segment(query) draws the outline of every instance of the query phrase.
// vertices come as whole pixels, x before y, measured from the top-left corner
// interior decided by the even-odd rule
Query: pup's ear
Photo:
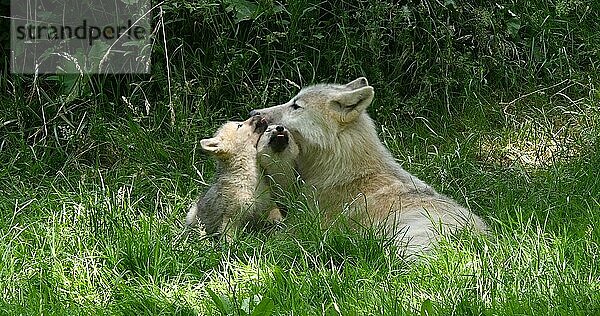
[[[333,97],[333,102],[336,103],[342,113],[341,120],[346,123],[356,120],[360,115],[371,103],[374,97],[374,90],[372,86],[367,86],[354,90],[345,92],[341,92]]]
[[[208,153],[217,154],[224,152],[221,141],[219,139],[215,138],[210,138],[206,139],[202,139],[200,142],[202,149]]]
[[[366,78],[364,77],[360,77],[350,82],[345,85],[346,87],[353,90],[368,86],[368,82]]]

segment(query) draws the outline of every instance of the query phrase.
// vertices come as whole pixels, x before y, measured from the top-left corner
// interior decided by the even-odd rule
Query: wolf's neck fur
[[[425,183],[410,174],[400,167],[391,154],[379,139],[373,121],[367,114],[363,113],[353,124],[331,139],[332,144],[320,144],[324,147],[310,145],[302,149],[299,159],[300,171],[307,184],[313,185],[318,189],[333,189],[348,185],[362,178],[371,177],[377,177],[381,175],[391,175],[400,180],[408,186],[413,186],[417,189],[430,188]]]

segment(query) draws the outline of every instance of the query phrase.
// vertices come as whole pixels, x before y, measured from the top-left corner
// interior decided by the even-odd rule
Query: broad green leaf
[[[267,297],[264,297],[261,301],[254,309],[251,314],[251,316],[268,316],[272,314],[275,305],[274,304],[273,300]]]

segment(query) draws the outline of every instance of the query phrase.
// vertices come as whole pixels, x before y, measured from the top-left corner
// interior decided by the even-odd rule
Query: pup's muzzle
[[[276,152],[281,152],[286,149],[289,143],[289,134],[287,130],[282,126],[278,125],[275,129],[271,134],[269,141],[269,145],[275,153]]]

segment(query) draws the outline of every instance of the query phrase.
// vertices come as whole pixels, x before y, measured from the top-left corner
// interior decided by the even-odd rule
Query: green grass
[[[374,1],[332,2],[291,1],[283,10],[277,3],[240,1],[218,3],[202,1],[167,1],[164,8],[168,45],[155,47],[152,76],[83,76],[76,94],[69,96],[71,77],[29,77],[0,73],[0,129],[0,315],[205,315],[338,315],[465,315],[592,315],[600,313],[600,122],[598,4],[578,1],[531,1],[520,4],[474,5],[457,1],[410,3],[403,7]],[[492,229],[489,236],[460,235],[444,240],[438,248],[418,260],[408,262],[395,255],[394,247],[371,231],[355,232],[342,226],[320,231],[318,210],[310,209],[302,196],[284,201],[289,210],[285,227],[267,232],[238,235],[230,244],[203,239],[197,232],[184,229],[184,217],[190,203],[207,188],[214,174],[214,162],[197,148],[199,140],[213,133],[224,120],[245,118],[249,109],[285,101],[298,91],[294,84],[350,80],[365,74],[377,92],[369,112],[376,120],[380,137],[403,167],[481,215]],[[166,79],[166,66],[171,69],[171,80]]]
[[[48,148],[22,143],[14,156],[5,153],[1,179],[0,254],[1,313],[8,314],[209,314],[250,312],[261,302],[276,314],[413,314],[426,310],[435,314],[594,314],[600,310],[600,269],[599,263],[600,192],[598,126],[599,112],[586,113],[590,126],[579,125],[579,139],[591,139],[575,157],[564,158],[541,167],[526,165],[516,158],[509,166],[501,157],[503,142],[523,142],[526,131],[512,129],[512,123],[499,130],[488,130],[484,121],[462,127],[460,122],[442,131],[443,119],[433,119],[426,123],[438,129],[436,137],[421,121],[406,127],[394,126],[396,136],[381,135],[405,167],[484,216],[493,230],[488,238],[466,234],[444,242],[436,251],[415,262],[406,262],[394,255],[387,242],[368,232],[358,233],[343,229],[318,230],[318,217],[299,200],[288,204],[290,211],[287,227],[267,234],[242,235],[229,245],[201,239],[197,233],[184,231],[183,220],[188,204],[205,188],[191,164],[203,173],[208,182],[214,168],[205,155],[193,151],[196,137],[180,143],[180,135],[160,134],[132,121],[96,123],[120,154],[111,167],[87,165],[71,155],[45,158]],[[485,150],[478,148],[488,138],[497,139]],[[598,107],[597,98],[586,102],[590,109]],[[209,134],[196,126],[194,133]]]

